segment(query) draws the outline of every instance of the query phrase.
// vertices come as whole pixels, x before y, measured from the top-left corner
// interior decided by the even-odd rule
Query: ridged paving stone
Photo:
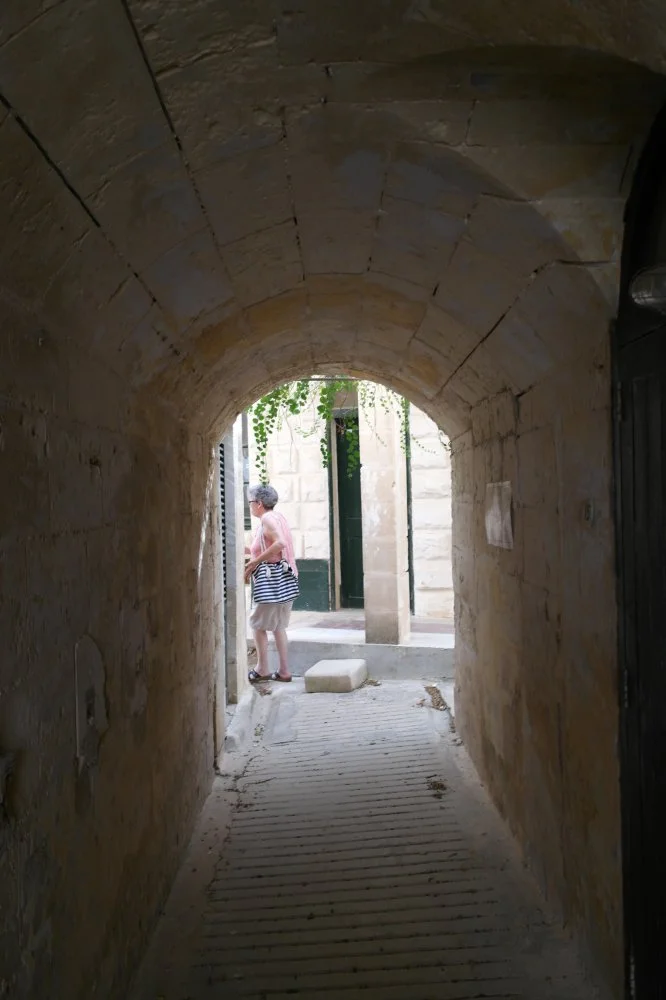
[[[463,747],[432,707],[422,685],[387,682],[342,695],[304,693],[302,681],[285,688],[272,686],[266,720],[248,751],[225,756],[222,769],[132,994],[133,1000],[289,1000],[321,997],[327,1000],[459,1000],[475,998],[538,1000],[588,1000],[599,995],[585,980],[573,946],[550,918],[505,828],[480,785]]]

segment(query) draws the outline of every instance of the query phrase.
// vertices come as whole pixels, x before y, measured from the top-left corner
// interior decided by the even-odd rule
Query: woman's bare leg
[[[278,652],[279,660],[279,674],[285,678],[290,676],[288,664],[288,641],[286,629],[281,629],[274,632],[275,644]]]
[[[254,629],[253,631],[257,653],[257,664],[256,671],[259,675],[268,676],[268,638],[266,630]]]

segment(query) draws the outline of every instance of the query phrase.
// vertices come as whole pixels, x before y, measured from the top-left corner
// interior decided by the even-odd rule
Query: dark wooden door
[[[666,262],[666,116],[661,116],[645,149],[627,209],[619,315],[614,336],[615,447],[617,514],[619,625],[624,904],[626,955],[626,995],[634,1000],[666,1000],[666,967],[662,954],[666,937],[666,825],[664,803],[666,788],[666,318],[653,308],[638,307],[631,300],[631,280],[641,268]]]
[[[666,974],[662,953],[666,937],[666,830],[663,822],[666,785],[666,325],[621,352],[618,394],[618,439],[621,456],[619,482],[622,517],[621,561],[623,768],[625,894],[628,955],[628,996],[642,1000],[666,999]]]
[[[356,467],[350,476],[348,470],[348,456],[350,445],[349,432],[358,428],[358,415],[348,414],[336,419],[336,443],[340,546],[340,599],[342,608],[364,608],[363,583],[362,522],[360,468]]]

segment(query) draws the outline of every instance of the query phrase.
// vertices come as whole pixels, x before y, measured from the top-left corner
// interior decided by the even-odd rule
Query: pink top
[[[276,518],[279,526],[280,532],[285,541],[285,544],[281,554],[275,558],[267,561],[277,563],[283,558],[287,560],[295,575],[298,576],[298,571],[294,552],[292,534],[288,523],[285,517],[280,513],[276,511],[271,511],[272,516]],[[264,538],[262,524],[261,522],[255,534],[250,547],[250,554],[254,560],[258,555],[269,547]]]

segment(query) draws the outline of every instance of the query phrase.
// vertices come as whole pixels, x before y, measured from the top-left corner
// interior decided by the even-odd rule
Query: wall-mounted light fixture
[[[645,308],[649,308],[666,315],[666,263],[646,268],[638,272],[631,281],[629,290],[631,298],[636,305]]]

